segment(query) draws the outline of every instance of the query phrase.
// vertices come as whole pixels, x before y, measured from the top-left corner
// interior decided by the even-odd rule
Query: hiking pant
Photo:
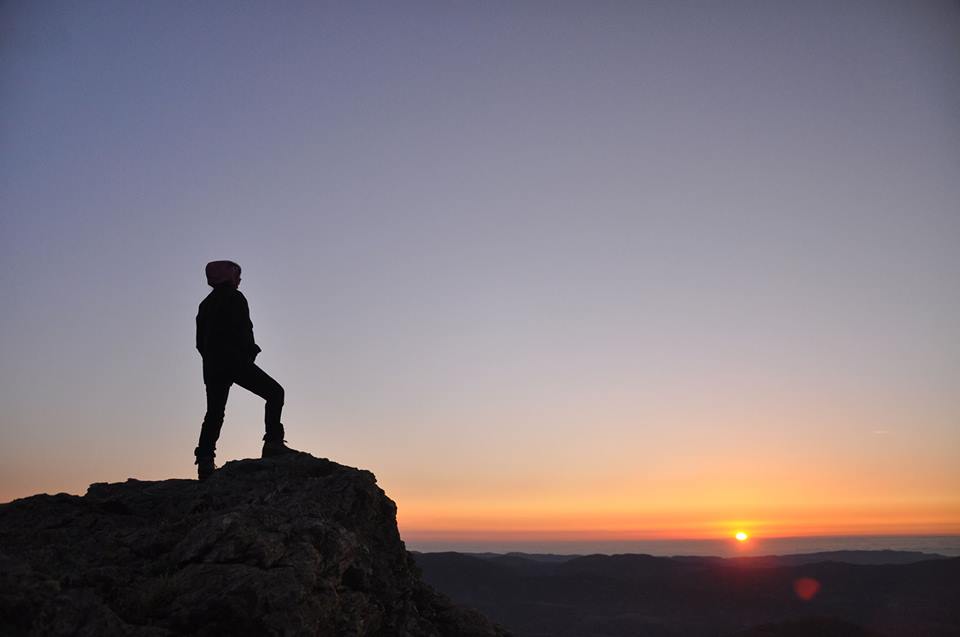
[[[210,378],[206,384],[207,410],[202,424],[199,442],[194,454],[198,457],[213,457],[224,419],[224,413],[230,387],[234,383],[260,397],[265,399],[265,430],[264,441],[284,441],[284,429],[280,421],[282,408],[284,403],[284,389],[278,382],[253,363],[249,363],[220,378]]]

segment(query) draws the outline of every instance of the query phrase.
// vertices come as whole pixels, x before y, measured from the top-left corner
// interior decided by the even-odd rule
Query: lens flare
[[[798,598],[809,602],[819,592],[821,585],[816,579],[809,577],[801,577],[794,581],[794,590]]]

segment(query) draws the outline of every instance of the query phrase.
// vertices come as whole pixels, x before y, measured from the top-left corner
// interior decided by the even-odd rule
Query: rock
[[[419,571],[400,538],[396,524],[396,506],[377,485],[373,474],[302,453],[273,459],[231,461],[204,483],[191,480],[139,481],[91,485],[85,496],[39,495],[0,505],[0,635],[276,635],[491,636],[508,634],[476,612],[456,606],[422,582]]]

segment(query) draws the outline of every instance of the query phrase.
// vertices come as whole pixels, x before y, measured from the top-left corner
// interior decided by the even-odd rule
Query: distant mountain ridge
[[[414,553],[427,581],[456,601],[476,608],[520,636],[593,637],[766,635],[854,635],[896,637],[959,635],[960,623],[960,559],[908,551],[834,551],[822,553],[748,558],[690,557],[657,557],[636,554],[569,556],[506,554]]]
[[[854,564],[905,564],[934,559],[950,559],[950,556],[919,551],[884,550],[842,550],[757,556],[733,557],[686,555],[658,556],[676,560],[720,562],[734,562],[742,565],[761,566],[781,566],[833,561]],[[516,559],[547,563],[559,563],[593,555],[607,555],[602,553],[579,554],[526,553],[514,551],[505,553],[482,552],[457,552],[464,555],[501,562]],[[644,553],[619,553],[614,555],[649,555]],[[411,551],[416,554],[442,553],[427,551]]]

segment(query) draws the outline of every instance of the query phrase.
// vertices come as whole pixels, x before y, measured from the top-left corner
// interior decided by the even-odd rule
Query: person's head
[[[212,287],[216,287],[220,285],[228,285],[237,289],[241,280],[241,268],[237,263],[227,260],[209,262],[206,266],[205,271],[208,285]]]

